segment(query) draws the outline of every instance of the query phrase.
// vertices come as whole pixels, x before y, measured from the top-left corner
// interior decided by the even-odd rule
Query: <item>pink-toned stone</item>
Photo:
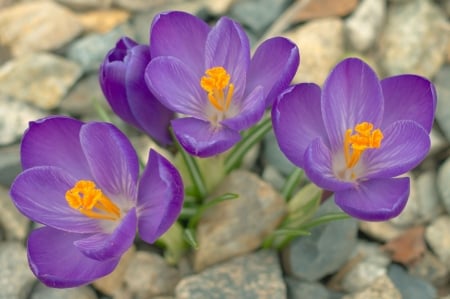
[[[311,0],[305,5],[293,19],[294,22],[298,22],[312,19],[319,18],[337,16],[345,16],[351,13],[356,7],[358,3],[358,0],[338,0],[340,1],[332,0]]]

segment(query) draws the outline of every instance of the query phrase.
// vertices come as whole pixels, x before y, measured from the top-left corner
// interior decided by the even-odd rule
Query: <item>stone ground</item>
[[[412,0],[219,0],[215,1],[201,0],[56,0],[52,1],[0,0],[0,206],[0,299],[51,298],[73,299],[127,298],[176,299],[252,298],[327,299],[391,298],[419,299],[450,298],[449,272],[450,268],[450,53],[450,1]],[[345,56],[359,56],[371,64],[381,77],[403,73],[416,73],[435,81],[439,95],[435,127],[432,132],[432,149],[425,161],[408,175],[412,178],[412,190],[407,207],[398,218],[382,223],[367,223],[349,219],[316,228],[311,236],[297,239],[280,252],[260,249],[263,238],[275,228],[286,208],[278,190],[293,167],[279,152],[271,134],[253,151],[246,164],[249,169],[258,171],[241,170],[233,174],[218,187],[242,194],[240,200],[227,202],[218,208],[212,208],[200,221],[197,232],[200,248],[183,258],[177,265],[169,265],[155,249],[138,243],[123,258],[118,268],[109,276],[85,287],[63,290],[50,289],[37,282],[27,265],[25,244],[28,233],[33,225],[16,211],[9,198],[8,187],[20,170],[19,151],[20,138],[29,121],[51,114],[65,114],[85,120],[98,119],[96,106],[109,110],[97,83],[97,71],[102,58],[120,36],[127,35],[141,42],[147,42],[149,25],[154,15],[163,10],[185,10],[212,22],[222,15],[229,15],[244,25],[254,45],[268,37],[281,34],[295,41],[300,47],[302,61],[294,82],[314,81],[321,84],[332,67]],[[133,137],[139,151],[146,152],[148,145],[146,139],[114,117],[116,123]],[[329,200],[321,212],[337,209]]]

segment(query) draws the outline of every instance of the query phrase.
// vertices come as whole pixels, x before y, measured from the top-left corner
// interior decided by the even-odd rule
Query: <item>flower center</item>
[[[89,180],[79,180],[74,186],[74,187],[66,192],[65,197],[70,207],[78,211],[84,215],[91,218],[107,220],[118,220],[120,217],[120,209],[107,197],[103,193],[100,189],[96,188],[95,183]]]
[[[216,67],[210,68],[205,71],[205,76],[201,77],[200,83],[201,87],[208,93],[208,98],[211,104],[218,110],[222,112],[226,112],[230,105],[232,98],[234,90],[234,85],[230,81],[230,76],[224,68],[220,66]]]
[[[353,168],[359,161],[363,152],[367,149],[372,149],[381,147],[381,142],[384,137],[380,129],[373,130],[373,124],[369,122],[361,122],[356,125],[353,129],[346,130],[344,140],[344,153],[345,157],[346,165],[348,169]],[[355,134],[352,134],[354,129]]]

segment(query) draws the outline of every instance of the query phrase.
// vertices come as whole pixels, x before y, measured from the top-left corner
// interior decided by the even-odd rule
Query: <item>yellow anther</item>
[[[116,220],[120,218],[120,209],[107,197],[103,193],[100,189],[96,188],[95,183],[89,180],[81,180],[76,183],[74,187],[66,192],[65,197],[70,207],[77,210],[84,215],[91,218],[109,220]]]
[[[230,76],[224,68],[219,66],[220,67],[215,67],[205,70],[205,76],[201,77],[200,83],[201,87],[208,93],[208,98],[211,104],[218,110],[223,112],[227,111],[231,102],[234,90],[234,85],[230,81]]]
[[[384,137],[380,129],[373,130],[373,124],[368,122],[361,122],[356,125],[354,129],[356,133],[352,135],[353,129],[346,130],[344,138],[344,152],[347,168],[353,168],[357,164],[360,159],[363,152],[367,149],[372,149],[381,147],[381,142]]]

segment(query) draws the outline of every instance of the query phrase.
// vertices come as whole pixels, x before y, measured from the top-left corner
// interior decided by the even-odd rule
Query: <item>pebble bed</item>
[[[450,299],[450,0],[217,0],[153,0],[0,0],[0,207],[0,299],[203,299],[227,298],[250,299],[385,299]],[[84,120],[98,119],[98,107],[108,112],[113,121],[130,136],[139,153],[145,157],[151,144],[147,138],[123,123],[112,114],[101,92],[97,77],[98,68],[104,56],[120,36],[127,35],[142,43],[148,42],[149,25],[155,14],[167,10],[183,10],[212,22],[224,15],[234,18],[245,27],[253,45],[269,37],[281,35],[292,39],[300,47],[301,61],[294,82],[315,82],[321,85],[331,68],[345,56],[358,56],[368,62],[382,77],[405,73],[419,74],[432,80],[437,87],[438,99],[435,125],[431,133],[432,147],[427,159],[409,174],[412,182],[409,201],[401,215],[387,222],[373,223],[348,219],[316,227],[311,236],[297,238],[281,251],[260,249],[263,240],[280,222],[287,206],[278,192],[293,167],[279,151],[273,135],[269,133],[262,143],[247,155],[244,169],[234,172],[219,185],[217,193],[231,191],[240,194],[240,199],[225,202],[210,209],[199,222],[197,230],[199,249],[186,254],[177,265],[169,265],[156,248],[138,243],[125,254],[116,270],[106,277],[86,286],[62,290],[48,288],[36,280],[28,266],[25,246],[28,233],[35,225],[15,210],[7,190],[20,169],[19,149],[21,136],[29,121],[52,114],[64,114]],[[327,201],[318,213],[337,210],[332,201]]]

